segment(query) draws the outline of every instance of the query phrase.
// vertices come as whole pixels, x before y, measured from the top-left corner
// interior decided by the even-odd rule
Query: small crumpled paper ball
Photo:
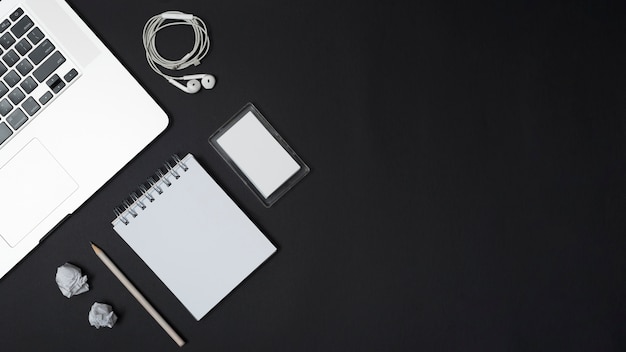
[[[113,311],[111,306],[106,304],[95,302],[92,306],[89,315],[89,321],[91,325],[97,328],[104,327],[112,328],[117,321],[117,317]]]
[[[87,276],[81,276],[81,269],[69,263],[65,263],[65,264],[57,268],[56,277],[56,282],[63,295],[68,298],[89,291],[89,286],[87,283]]]

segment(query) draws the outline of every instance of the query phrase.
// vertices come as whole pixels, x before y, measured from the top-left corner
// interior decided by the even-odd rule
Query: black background
[[[171,117],[170,127],[88,201],[49,238],[0,281],[0,350],[5,351],[170,351],[180,350],[93,254],[88,241],[98,243],[188,342],[183,351],[626,351],[626,143],[626,41],[626,7],[622,1],[371,1],[107,1],[71,0],[71,4]],[[113,208],[174,152],[192,153],[280,249],[274,256],[198,323],[110,227]],[[313,171],[273,207],[266,210],[207,143],[209,136],[248,101],[253,102]],[[211,51],[200,66],[183,73],[212,72],[218,79],[215,89],[188,96],[152,72],[145,61],[140,35],[146,19],[165,10],[179,10],[202,17],[211,28]],[[56,267],[68,261],[81,267],[88,276],[92,291],[69,299],[61,296],[54,281]],[[158,34],[159,50],[170,58],[181,57],[193,45],[190,29],[172,29]],[[96,329],[88,325],[87,314],[94,300],[111,304],[121,318],[113,329]]]

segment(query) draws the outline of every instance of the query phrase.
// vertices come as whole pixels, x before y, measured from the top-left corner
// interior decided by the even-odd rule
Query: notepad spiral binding
[[[130,224],[129,216],[133,218],[137,217],[139,213],[134,209],[138,207],[142,210],[146,209],[147,205],[144,201],[147,200],[150,204],[156,198],[152,195],[153,191],[161,195],[164,191],[163,184],[166,188],[171,186],[172,182],[167,175],[173,176],[175,180],[179,179],[182,175],[176,170],[180,165],[180,169],[184,172],[188,171],[188,166],[174,153],[170,159],[164,163],[162,168],[158,168],[154,174],[147,178],[147,183],[143,183],[139,185],[136,191],[130,193],[128,197],[124,200],[120,206],[114,208],[115,217],[114,222],[119,220],[126,225]]]

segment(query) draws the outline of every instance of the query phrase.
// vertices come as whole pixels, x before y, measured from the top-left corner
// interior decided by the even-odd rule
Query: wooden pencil
[[[186,343],[165,320],[145,298],[117,267],[103,251],[99,247],[92,243],[90,244],[95,253],[114,275],[137,300],[156,321],[181,348]]]

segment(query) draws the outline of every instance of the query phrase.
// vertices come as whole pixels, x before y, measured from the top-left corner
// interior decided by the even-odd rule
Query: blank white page
[[[164,193],[149,192],[155,198],[152,203],[144,196],[139,198],[145,206],[143,210],[137,205],[132,208],[137,214],[136,218],[126,213],[128,225],[118,220],[113,222],[114,228],[195,317],[198,321],[261,264],[276,250],[274,246],[189,153],[182,161],[189,167],[186,172],[179,167],[173,168],[181,176],[178,180],[168,174],[171,187],[159,183]]]
[[[256,117],[252,112],[248,112],[222,135],[216,141],[238,167],[266,199],[299,170],[300,166]]]

